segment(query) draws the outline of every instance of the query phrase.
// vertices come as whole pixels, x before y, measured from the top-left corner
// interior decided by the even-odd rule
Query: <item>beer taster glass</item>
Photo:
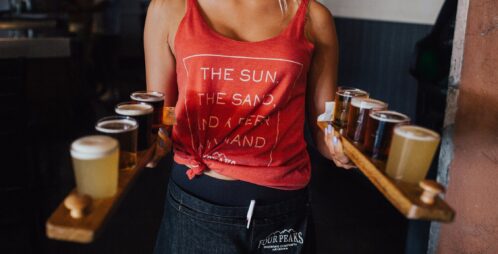
[[[429,169],[440,140],[439,134],[431,130],[413,125],[406,125],[404,126],[399,126],[395,128],[388,160],[386,168],[386,173],[395,179],[410,183],[417,184],[424,179]]]
[[[118,141],[112,137],[100,135],[86,136],[76,140],[71,145],[71,154],[76,181],[76,185],[78,193],[88,195],[95,199],[112,197],[117,192],[118,176],[118,160],[119,156]]]
[[[370,112],[369,117],[367,121],[365,134],[363,146],[365,151],[371,155],[373,159],[385,160],[389,152],[389,148],[395,125],[408,124],[410,120],[409,116],[393,111],[376,111]]]
[[[378,100],[367,98],[356,97],[351,100],[351,104],[349,108],[347,124],[347,137],[353,141],[358,143],[362,143],[364,138],[366,128],[366,124],[369,114],[373,110],[387,110],[388,104]]]
[[[345,128],[347,125],[347,119],[349,106],[352,98],[357,97],[365,97],[366,99],[370,95],[365,91],[356,88],[344,87],[339,87],[335,97],[335,106],[333,119],[333,123],[340,128]]]
[[[164,125],[176,125],[175,107],[163,107],[163,111],[162,122]]]
[[[139,91],[131,94],[131,100],[139,102],[145,102],[153,106],[153,115],[152,130],[154,134],[157,134],[157,130],[158,130],[162,122],[163,114],[164,98],[164,94],[159,92],[149,91]]]
[[[119,169],[132,169],[136,166],[137,162],[137,140],[138,124],[136,120],[130,117],[124,116],[108,116],[100,119],[96,124],[95,128],[100,134],[110,136],[116,139],[119,143],[120,156],[119,157]]]
[[[148,149],[152,145],[153,141],[151,127],[152,129],[153,113],[153,107],[147,103],[131,101],[132,102],[125,102],[118,104],[115,108],[115,112],[120,115],[133,117],[138,123],[137,146],[137,151],[142,151]]]

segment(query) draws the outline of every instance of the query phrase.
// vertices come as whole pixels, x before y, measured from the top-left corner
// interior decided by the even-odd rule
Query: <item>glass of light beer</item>
[[[388,160],[386,168],[386,173],[395,179],[410,183],[417,184],[424,179],[429,169],[440,140],[439,134],[431,130],[413,125],[404,125],[395,128]]]
[[[119,146],[117,140],[108,136],[97,135],[93,136],[85,136],[74,141],[71,145],[71,155],[75,174],[77,190],[79,194],[85,194],[95,199],[112,197],[117,192],[118,174]]]
[[[393,111],[381,110],[383,111],[374,111],[370,112],[369,117],[367,121],[364,139],[363,147],[366,152],[371,155],[373,159],[384,160],[386,159],[389,153],[389,149],[393,132],[395,126],[409,123],[410,119],[409,117],[403,114]]]
[[[142,151],[147,149],[151,146],[153,142],[152,131],[151,131],[153,119],[153,108],[150,104],[141,102],[129,101],[131,102],[126,102],[120,103],[115,107],[115,111],[118,115],[129,116],[134,118],[138,122],[137,145],[137,150]]]
[[[119,169],[133,169],[137,164],[137,142],[138,124],[136,120],[130,117],[126,116],[110,116],[99,119],[95,127],[95,128],[100,134],[110,136],[116,139],[119,143],[119,149],[120,153],[119,160]]]
[[[374,110],[387,110],[388,104],[378,100],[368,98],[356,97],[351,100],[348,114],[347,127],[347,137],[351,139],[354,142],[361,144],[363,141],[365,135],[366,125],[367,120],[371,111]]]
[[[157,134],[157,132],[162,122],[163,115],[164,99],[164,94],[159,92],[151,91],[139,91],[132,93],[130,97],[134,101],[141,102],[145,102],[153,106],[153,117],[152,128],[153,134]]]
[[[366,99],[370,95],[365,91],[356,88],[346,87],[339,87],[335,97],[335,106],[333,118],[333,124],[340,128],[345,128],[347,125],[347,118],[348,114],[349,106],[351,102],[352,98],[359,97],[365,97]]]

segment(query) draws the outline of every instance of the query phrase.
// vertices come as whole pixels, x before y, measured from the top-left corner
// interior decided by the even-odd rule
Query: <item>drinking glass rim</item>
[[[369,116],[372,118],[381,121],[385,122],[400,123],[407,122],[411,121],[410,117],[409,117],[406,115],[396,111],[388,110],[375,110],[371,112],[370,111]],[[399,116],[405,118],[403,119],[398,120],[394,119],[388,119],[376,116],[374,115],[376,114],[391,114]]]
[[[82,160],[87,160],[98,159],[103,158],[113,153],[119,149],[119,142],[115,139],[109,136],[103,135],[90,135],[88,136],[84,136],[79,138],[75,140],[71,143],[70,151],[71,157]],[[101,139],[102,142],[104,140],[108,143],[106,147],[101,147],[102,149],[100,151],[96,150],[91,152],[90,145],[85,146],[84,142],[88,142],[90,143],[93,141],[90,139]]]
[[[154,109],[152,105],[148,103],[139,101],[126,101],[128,102],[124,102],[118,103],[115,107],[115,111],[117,114],[129,116],[140,116],[149,114],[153,113]],[[147,109],[143,111],[145,113],[139,114],[129,115],[125,114],[121,114],[116,111],[120,110],[119,107],[125,105],[135,105],[137,104],[143,105],[147,106]],[[139,111],[137,110],[127,110],[130,111]],[[125,110],[127,109],[122,109]]]
[[[155,102],[164,101],[164,97],[165,97],[164,93],[155,91],[137,91],[130,94],[130,99],[142,102]],[[136,94],[149,94],[158,95],[156,98],[158,99],[145,99],[143,100],[133,96]]]
[[[366,91],[358,88],[350,87],[338,87],[338,89],[336,92],[337,95],[340,95],[346,97],[357,97],[352,94],[346,93],[347,92],[355,92],[360,94],[363,95],[369,96],[369,93]]]
[[[388,103],[387,103],[383,101],[371,98],[365,97],[353,97],[351,101],[351,105],[360,108],[372,109],[377,110],[384,110],[388,108]],[[375,107],[364,107],[363,104],[364,101],[375,103],[377,103],[376,105],[384,107],[385,108],[380,108],[376,109]],[[356,101],[360,101],[359,104],[360,105],[354,105]]]
[[[425,142],[434,141],[439,141],[440,139],[440,135],[436,132],[430,129],[415,125],[403,125],[399,126],[395,126],[394,133],[407,139],[421,141]],[[428,134],[427,136],[423,137],[417,136],[411,133],[408,133],[408,130],[404,130],[402,129],[407,129],[405,128],[415,129]]]
[[[114,115],[112,116],[107,116],[99,119],[95,125],[95,129],[103,133],[122,133],[132,131],[138,129],[139,125],[138,121],[132,117],[124,115]],[[118,129],[120,130],[112,129],[107,129],[98,125],[102,124],[107,121],[118,121],[120,120],[124,120],[128,122],[133,122],[133,126],[131,128],[125,129]]]

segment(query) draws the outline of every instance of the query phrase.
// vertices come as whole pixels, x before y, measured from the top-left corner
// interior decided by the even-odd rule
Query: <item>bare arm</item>
[[[317,117],[325,111],[325,101],[333,101],[337,85],[338,61],[338,44],[334,22],[331,14],[325,6],[313,1],[310,6],[310,21],[307,25],[308,32],[315,47],[309,74],[307,87],[307,100],[308,122],[317,150],[325,157],[332,160],[333,156],[324,139],[324,132],[320,130],[316,123]]]
[[[332,16],[328,10],[322,5],[316,2],[312,2],[310,9],[311,22],[308,26],[311,39],[314,43],[315,47],[315,51],[313,56],[308,85],[307,97],[308,117],[309,125],[318,151],[325,157],[334,161],[336,165],[347,169],[355,167],[344,153],[342,144],[330,125],[325,131],[321,131],[316,123],[318,115],[325,111],[325,101],[332,101],[337,87],[338,51],[338,44],[335,27]]]
[[[148,8],[144,31],[144,48],[147,90],[161,92],[165,94],[164,103],[164,107],[175,107],[178,97],[178,89],[176,79],[176,60],[174,54],[174,37],[180,21],[185,11],[185,0],[152,0]],[[153,159],[148,163],[147,167],[155,167],[160,159],[166,155],[171,149],[172,144],[167,133],[171,133],[171,126],[165,126],[159,129],[158,140]]]
[[[165,106],[175,106],[178,96],[178,92],[176,80],[176,61],[173,52],[173,46],[174,37],[179,22],[183,15],[185,7],[184,1],[176,0],[154,0],[150,3],[147,14],[144,31],[144,45],[146,76],[147,90],[162,92],[165,94]]]

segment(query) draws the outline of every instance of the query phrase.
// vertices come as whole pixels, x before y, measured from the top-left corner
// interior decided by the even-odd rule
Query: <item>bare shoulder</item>
[[[326,39],[331,39],[335,38],[335,26],[333,17],[329,9],[321,3],[314,1],[310,1],[309,10],[309,26],[308,24],[309,33],[313,41],[321,40]]]
[[[174,12],[178,12],[182,13],[185,9],[186,5],[186,0],[151,0],[149,4],[148,11],[161,12],[165,11],[173,13]]]
[[[174,36],[185,13],[186,5],[186,0],[152,0],[148,7],[144,33],[144,40],[157,40],[162,43],[167,42],[172,48],[174,43]]]
[[[171,25],[178,24],[182,18],[185,12],[186,4],[186,0],[152,0],[148,7],[147,14],[147,18],[153,21],[158,25],[166,25],[171,28]]]
[[[315,23],[317,25],[326,25],[333,22],[333,17],[329,9],[321,3],[316,1],[310,1],[309,10],[309,15],[311,19],[311,21]]]

